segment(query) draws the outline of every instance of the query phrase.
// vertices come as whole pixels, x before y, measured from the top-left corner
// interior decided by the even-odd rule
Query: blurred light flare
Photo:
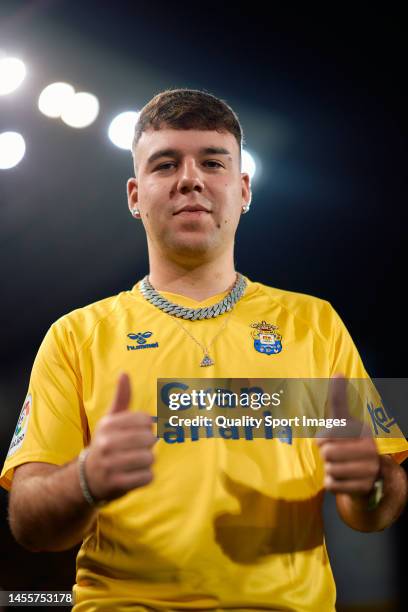
[[[78,92],[69,100],[69,104],[65,106],[61,115],[61,118],[66,125],[75,128],[83,128],[92,124],[95,120],[99,113],[99,102],[96,96],[87,92]]]
[[[246,150],[242,149],[242,155],[241,172],[248,173],[251,180],[257,173],[257,163],[254,156]]]
[[[42,91],[39,97],[38,104],[39,110],[48,117],[55,118],[60,117],[65,124],[74,128],[83,128],[88,126],[94,122],[99,113],[99,102],[96,96],[88,92],[76,92],[73,86],[64,82],[57,82],[49,85]]]
[[[39,97],[38,104],[39,110],[45,115],[51,118],[59,118],[67,105],[68,106],[75,93],[73,86],[64,82],[55,82],[44,88]]]
[[[76,92],[73,86],[65,82],[55,82],[44,88],[38,99],[38,108],[45,115],[52,118],[60,117],[65,124],[74,128],[85,128],[95,121],[99,113],[99,102],[96,96],[88,92]],[[131,150],[134,133],[134,128],[140,113],[133,111],[126,111],[117,115],[111,122],[108,129],[108,136],[112,143],[119,148],[126,150]],[[8,57],[0,59],[0,95],[9,93],[18,87],[25,78],[26,70],[23,62],[15,58]],[[242,155],[241,171],[249,174],[251,180],[260,173],[260,163],[256,156],[243,148]],[[12,167],[21,161],[25,151],[24,139],[18,134],[13,131],[4,134],[15,134],[21,138],[22,142],[18,138],[15,142],[16,151],[22,151],[20,159],[15,152],[17,161],[9,166],[0,166],[0,168]],[[7,163],[4,150],[2,148],[0,164]],[[15,154],[12,149],[10,159]]]
[[[4,170],[12,168],[19,164],[24,157],[26,148],[24,139],[22,135],[16,132],[10,131],[0,133],[0,169]]]
[[[127,111],[121,113],[114,118],[111,122],[108,129],[108,136],[112,143],[116,145],[116,146],[125,150],[131,150],[134,133],[134,128],[138,118],[139,114],[138,112]]]
[[[4,57],[0,59],[0,95],[8,95],[17,89],[23,81],[26,75],[26,68],[24,63],[20,59],[13,57]]]

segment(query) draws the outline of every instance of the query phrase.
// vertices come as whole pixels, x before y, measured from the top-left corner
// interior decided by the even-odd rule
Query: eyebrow
[[[149,157],[147,161],[147,165],[151,164],[158,159],[162,157],[169,157],[180,158],[181,154],[180,150],[176,149],[169,148],[165,149],[162,149],[155,152]],[[199,155],[227,155],[232,159],[230,151],[229,151],[223,147],[207,147],[199,149]]]

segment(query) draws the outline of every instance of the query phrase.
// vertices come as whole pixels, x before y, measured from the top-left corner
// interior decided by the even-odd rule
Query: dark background
[[[132,173],[131,155],[113,146],[106,133],[111,119],[122,110],[138,110],[157,92],[169,87],[198,87],[225,99],[237,112],[243,125],[247,148],[261,161],[262,169],[253,182],[253,201],[250,213],[243,218],[237,235],[236,268],[253,279],[281,288],[312,294],[329,300],[343,318],[372,377],[406,377],[405,267],[407,214],[406,81],[407,39],[401,4],[385,10],[346,8],[338,4],[325,13],[310,6],[302,15],[295,3],[286,9],[254,3],[219,3],[16,1],[1,0],[0,7],[0,50],[24,59],[29,73],[20,90],[0,98],[0,131],[21,131],[27,144],[26,156],[16,168],[0,172],[1,306],[0,319],[0,440],[3,457],[6,453],[26,390],[33,358],[49,325],[64,313],[132,286],[148,271],[143,229],[128,214],[124,183]],[[326,511],[329,548],[339,591],[339,610],[398,610],[408,598],[402,556],[406,525],[404,517],[387,533],[360,535],[340,525],[330,499]],[[35,555],[23,552],[10,540],[6,520],[6,493],[0,493],[0,585],[3,589],[70,588],[74,574],[74,554]],[[102,108],[96,122],[80,131],[40,115],[37,106],[38,95],[47,84],[59,80],[71,82],[76,89],[97,94]]]

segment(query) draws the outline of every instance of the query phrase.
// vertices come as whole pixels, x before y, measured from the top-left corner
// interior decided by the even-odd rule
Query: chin
[[[167,243],[168,250],[176,255],[193,257],[194,256],[202,257],[213,251],[215,245],[210,242],[208,238],[200,237],[202,238],[197,237],[194,239],[188,239],[172,240]]]

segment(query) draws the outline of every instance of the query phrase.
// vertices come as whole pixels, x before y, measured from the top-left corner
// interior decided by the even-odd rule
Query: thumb
[[[109,413],[112,414],[121,412],[126,411],[129,407],[130,402],[131,398],[131,390],[130,381],[129,377],[127,373],[123,372],[119,377],[113,401],[109,410]]]
[[[328,407],[329,417],[337,419],[345,418],[348,421],[350,417],[347,394],[347,379],[342,374],[338,374],[330,379],[328,394]]]
[[[345,426],[337,427],[328,424],[319,428],[315,436],[319,447],[328,442],[338,438],[348,436],[350,428],[350,417],[347,394],[347,379],[341,374],[337,374],[329,379],[328,391],[327,393],[326,420],[337,420],[346,419]]]
[[[334,428],[334,434],[339,437],[356,438],[365,437],[370,434],[366,429],[363,422],[353,416],[350,409],[349,399],[347,394],[348,382],[347,378],[340,373],[330,379],[328,397],[328,405],[329,417],[336,419],[345,419],[345,425],[340,428]]]

